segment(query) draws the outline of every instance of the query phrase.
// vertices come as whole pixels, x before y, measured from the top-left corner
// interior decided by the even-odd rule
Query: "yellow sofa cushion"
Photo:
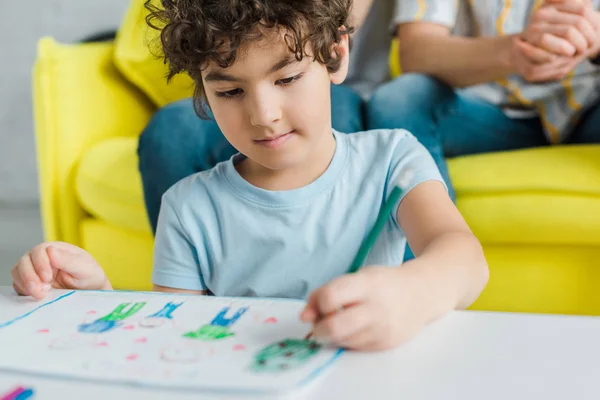
[[[144,205],[141,179],[138,169],[138,159],[136,151],[138,142],[137,138],[120,137],[106,140],[94,146],[82,156],[75,178],[76,184],[76,193],[83,208],[90,214],[111,224],[130,230],[146,233],[151,231]]]
[[[151,99],[156,106],[160,107],[177,100],[191,96],[193,92],[193,80],[186,74],[180,74],[174,77],[168,85],[165,78],[169,70],[160,57],[156,57],[159,52],[159,42],[158,32],[148,27],[145,21],[145,17],[148,13],[144,7],[145,0],[132,0],[130,7],[120,28],[115,43],[114,62],[119,71]]]
[[[600,257],[600,247],[570,246],[555,246],[533,245],[522,246],[510,244],[502,245],[484,244],[483,248],[490,267],[490,280],[483,293],[469,309],[496,311],[600,315],[600,297],[598,293],[598,283],[600,279],[600,271],[597,261]]]
[[[548,147],[462,157],[450,160],[449,169],[457,194],[457,206],[477,236],[486,243],[564,245],[600,245],[600,145]]]
[[[83,246],[98,262],[103,268],[114,289],[119,290],[152,290],[151,278],[153,251],[153,237],[150,231],[146,233],[125,229],[95,218],[86,218],[80,222],[80,228]]]

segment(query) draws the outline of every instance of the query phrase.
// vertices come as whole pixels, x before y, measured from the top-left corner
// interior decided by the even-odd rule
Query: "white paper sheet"
[[[305,304],[301,301],[242,298],[225,298],[130,292],[73,292],[22,317],[4,324],[0,329],[0,370],[37,374],[64,379],[79,379],[156,387],[172,390],[184,390],[245,393],[252,394],[289,392],[314,380],[341,354],[341,350],[302,340],[311,327],[299,321],[299,314]]]
[[[19,296],[10,288],[1,288],[0,295],[0,328],[6,323],[26,314],[31,311],[36,309],[58,298],[64,294],[60,291],[51,291],[44,299],[40,301],[28,296]]]

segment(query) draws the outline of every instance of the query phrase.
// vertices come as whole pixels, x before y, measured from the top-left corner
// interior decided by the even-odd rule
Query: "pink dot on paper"
[[[49,333],[49,329],[41,329],[36,332],[40,333]]]
[[[236,351],[246,350],[246,346],[245,346],[242,344],[237,344],[233,346],[233,350]]]
[[[274,317],[270,317],[268,318],[263,322],[266,323],[276,323],[278,322],[276,318]]]
[[[139,355],[137,354],[131,354],[127,356],[126,359],[130,361],[136,361],[134,360],[138,359]]]
[[[95,346],[96,347],[107,347],[108,345],[108,343],[106,342],[98,342],[100,343],[96,343]]]
[[[142,337],[135,339],[134,342],[139,343],[145,343],[147,342],[147,338],[145,337]]]
[[[91,310],[86,313],[86,314],[90,315],[98,313],[94,310]]]
[[[123,329],[127,330],[131,330],[135,329],[135,326],[133,325],[128,325],[123,328]]]

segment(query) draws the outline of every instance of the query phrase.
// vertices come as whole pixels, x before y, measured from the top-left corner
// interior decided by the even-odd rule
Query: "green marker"
[[[377,219],[371,231],[359,249],[357,254],[349,270],[349,273],[355,273],[362,265],[388,219],[391,212],[394,206],[402,195],[403,188],[406,188],[410,183],[413,176],[412,171],[408,171],[398,180],[398,185],[394,187],[387,201],[381,209]]]

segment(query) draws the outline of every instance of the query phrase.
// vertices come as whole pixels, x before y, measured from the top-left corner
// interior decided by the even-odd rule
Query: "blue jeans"
[[[412,132],[430,152],[448,185],[451,198],[455,201],[455,194],[451,184],[446,163],[447,158],[471,154],[519,149],[549,145],[539,118],[517,119],[508,118],[500,108],[478,98],[470,97],[431,77],[420,74],[406,74],[379,87],[372,97],[366,110],[366,125],[369,129],[388,128],[404,128]],[[600,107],[596,103],[581,118],[567,143],[600,143]]]

